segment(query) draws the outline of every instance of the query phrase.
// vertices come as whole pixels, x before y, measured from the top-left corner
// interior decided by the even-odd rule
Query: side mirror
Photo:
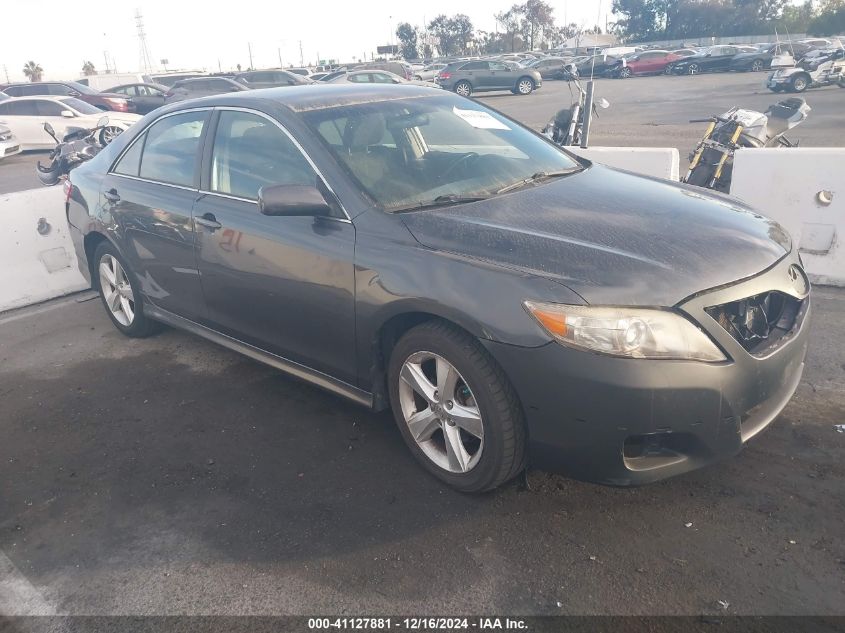
[[[74,118],[74,116],[75,116],[73,112],[69,110],[62,110],[61,112],[61,116],[65,118]]]
[[[595,102],[597,106],[603,108],[601,109],[606,109],[610,107],[610,102],[606,99],[602,97],[603,98],[600,98]]]
[[[54,129],[50,123],[46,121],[43,125],[43,129],[51,136],[55,137],[55,133]]]
[[[75,90],[72,90],[68,92],[68,95],[72,97],[78,97],[82,94],[81,93]]]
[[[301,185],[271,185],[262,187],[258,193],[258,204],[260,213],[269,216],[330,216],[331,208],[320,191],[315,186]]]
[[[109,121],[109,117],[107,116],[103,116],[98,120],[97,125],[97,127],[104,127],[108,125]]]

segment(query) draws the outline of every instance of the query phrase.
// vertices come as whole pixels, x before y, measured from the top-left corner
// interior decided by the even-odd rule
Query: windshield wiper
[[[488,199],[488,195],[467,195],[448,194],[438,196],[432,200],[420,202],[415,204],[389,210],[391,213],[398,213],[412,211],[423,209],[475,202]]]
[[[535,183],[554,178],[567,176],[577,172],[581,171],[581,167],[565,170],[546,172],[544,171],[538,172],[529,177],[506,186],[497,191],[495,195],[500,195],[520,188],[529,184]]]

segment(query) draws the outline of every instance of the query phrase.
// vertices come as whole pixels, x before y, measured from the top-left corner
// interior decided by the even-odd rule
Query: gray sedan
[[[436,80],[441,87],[466,97],[476,92],[509,90],[515,94],[527,95],[542,86],[542,75],[535,69],[522,67],[515,63],[503,61],[470,60],[450,64],[439,73]]]

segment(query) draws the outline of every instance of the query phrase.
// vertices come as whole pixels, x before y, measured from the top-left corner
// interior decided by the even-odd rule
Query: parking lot
[[[845,614],[845,435],[833,429],[845,421],[845,290],[816,288],[808,365],[797,393],[780,418],[733,459],[675,479],[635,489],[600,487],[537,471],[491,494],[467,497],[442,486],[414,463],[389,415],[370,412],[186,333],[170,330],[146,341],[124,338],[112,326],[92,292],[0,315],[0,567],[0,614],[421,614]],[[763,74],[599,80],[596,92],[613,103],[593,125],[593,145],[678,146],[683,160],[704,129],[687,121],[739,105],[761,109],[780,98],[762,88]],[[808,146],[843,145],[842,90],[827,87],[804,94],[814,111],[792,136]],[[537,129],[570,100],[566,82],[549,81],[532,96],[490,95],[480,99]],[[27,174],[37,154],[0,162],[0,193],[34,186]]]

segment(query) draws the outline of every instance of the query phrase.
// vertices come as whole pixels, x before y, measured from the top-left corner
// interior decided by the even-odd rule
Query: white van
[[[77,82],[90,87],[96,90],[101,91],[121,85],[137,83],[153,83],[152,79],[149,75],[140,73],[108,73],[104,74],[89,75],[76,80]]]

